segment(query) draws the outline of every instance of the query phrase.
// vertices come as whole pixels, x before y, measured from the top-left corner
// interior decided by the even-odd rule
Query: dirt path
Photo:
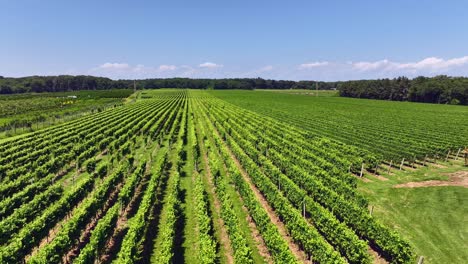
[[[97,259],[99,259],[99,263],[108,263],[117,252],[116,251],[120,246],[124,235],[126,230],[128,218],[135,213],[136,208],[137,208],[142,196],[143,190],[146,187],[147,175],[140,183],[135,191],[134,195],[125,209],[121,211],[117,220],[116,223],[113,234],[110,236],[104,247],[102,251],[103,252],[101,256],[97,256]]]
[[[373,182],[373,181],[367,178],[363,177],[358,177],[358,179],[364,182],[368,183],[369,182]]]
[[[284,224],[275,213],[262,194],[252,182],[250,178],[244,169],[241,165],[239,161],[227,146],[230,157],[234,161],[242,176],[253,192],[255,196],[262,206],[267,213],[272,223],[276,225],[279,231],[280,235],[284,238],[287,243],[289,248],[293,254],[300,262],[305,263],[310,263],[305,252],[300,249],[298,245],[294,243],[293,239],[289,236],[286,228]],[[219,137],[218,131],[215,131],[218,135]]]
[[[271,255],[262,237],[259,232],[255,223],[248,212],[247,208],[245,207],[241,197],[239,196],[241,200],[242,205],[242,209],[246,214],[246,220],[252,237],[255,242],[258,252],[263,259],[269,264],[272,264],[273,262]],[[215,190],[213,179],[210,168],[207,154],[207,150],[201,137],[197,136],[202,151],[202,155],[207,173],[207,178],[209,186],[208,191],[212,196],[214,200],[214,206],[217,213],[220,217],[221,213],[221,204]],[[219,217],[217,223],[219,227],[220,233],[220,243],[225,249],[227,253],[227,260],[229,264],[234,263],[232,247],[231,242],[226,229],[223,219]],[[201,134],[198,127],[196,127],[197,134]],[[225,164],[223,163],[224,170],[227,171]]]
[[[374,173],[368,172],[366,174],[371,176],[369,177],[375,178],[381,181],[388,181],[388,178],[382,176]],[[361,178],[364,179],[364,178],[365,177]]]
[[[444,168],[448,168],[445,165],[439,164],[431,160],[431,161],[426,162],[426,165],[429,167]]]
[[[80,236],[77,243],[64,255],[62,259],[62,263],[69,264],[67,263],[72,263],[73,259],[77,257],[83,247],[88,243],[91,236],[91,232],[96,226],[99,220],[107,213],[108,209],[114,205],[117,199],[118,194],[123,184],[124,183],[120,183],[120,184],[116,186],[115,190],[110,194],[108,199],[105,204],[88,223]]]
[[[246,220],[249,226],[250,232],[251,230],[251,235],[253,238],[257,246],[258,250],[259,253],[268,264],[273,264],[274,262],[268,249],[263,239],[263,238],[259,232],[257,227],[254,221],[248,212],[248,209],[243,205],[242,204],[242,209],[246,214]],[[242,197],[241,199],[241,200],[243,204]]]
[[[206,154],[206,150],[203,143],[201,143],[202,152],[202,156],[204,161],[204,168],[206,172],[207,180],[209,186],[208,191],[213,198],[213,204],[217,214],[219,216],[221,215],[221,204],[215,192],[215,188],[214,184],[212,180],[213,179],[210,168],[208,164],[209,164],[208,158]],[[227,254],[226,255],[227,263],[230,264],[235,263],[233,258],[234,254],[232,248],[231,242],[228,235],[223,219],[219,217],[218,216],[216,225],[220,233],[220,243],[223,248]]]
[[[424,187],[445,186],[459,186],[463,187],[468,188],[468,171],[458,171],[458,172],[447,174],[449,176],[449,180],[447,181],[433,180],[418,182],[410,182],[402,184],[395,185],[394,187],[397,188],[411,188]]]
[[[128,224],[128,219],[134,216],[143,197],[144,192],[148,184],[149,179],[151,175],[151,167],[153,163],[153,158],[155,154],[161,148],[160,144],[155,141],[145,146],[145,151],[151,151],[150,158],[147,162],[144,175],[137,187],[132,198],[126,207],[121,210],[117,219],[114,229],[114,231],[111,235],[107,240],[100,256],[96,256],[98,263],[110,263],[117,255],[124,237],[126,234],[128,229],[127,222]],[[155,148],[150,148],[151,144],[155,144]]]
[[[368,253],[373,257],[373,264],[389,264],[389,262],[387,261],[379,255],[376,251],[369,247],[368,249]]]
[[[41,240],[37,246],[32,249],[30,253],[26,255],[24,259],[25,259],[26,262],[33,256],[43,247],[55,238],[56,234],[60,231],[63,226],[69,219],[73,214],[74,211],[81,206],[86,199],[87,196],[80,200],[76,205],[72,207],[64,217],[56,223],[54,227],[48,230],[48,234],[43,238]]]
[[[249,176],[244,169],[237,158],[233,153],[221,136],[218,130],[213,126],[213,131],[219,139],[221,139],[226,147],[229,154],[231,158],[235,163],[242,176],[253,192],[256,198],[260,203],[260,204],[267,213],[269,217],[271,222],[278,228],[279,234],[283,237],[292,253],[296,258],[298,260],[303,263],[310,263],[305,252],[300,249],[298,245],[294,243],[293,239],[289,236],[286,228],[284,224],[275,213],[264,197],[251,180]],[[209,121],[208,122],[212,121],[207,117]]]

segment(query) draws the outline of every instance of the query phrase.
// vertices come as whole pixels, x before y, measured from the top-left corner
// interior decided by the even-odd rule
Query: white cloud
[[[364,61],[360,62],[352,63],[353,68],[362,71],[372,71],[376,70],[387,71],[394,71],[398,70],[409,71],[413,73],[421,71],[422,72],[427,71],[431,72],[444,71],[449,69],[458,67],[468,65],[468,56],[467,56],[445,60],[441,58],[434,57],[430,57],[414,62],[408,62],[404,63],[398,62],[393,62],[387,59],[382,60],[373,62],[368,62]]]
[[[99,66],[99,68],[104,69],[111,69],[124,70],[129,68],[129,64],[125,63],[111,63],[107,62]]]
[[[353,68],[358,70],[361,71],[369,71],[373,70],[382,69],[386,68],[392,65],[393,65],[393,63],[386,59],[382,60],[373,62],[365,62],[365,61],[353,63],[350,64]]]
[[[277,70],[275,66],[269,65],[267,65],[262,67],[251,70],[247,69],[247,71],[243,71],[245,70],[240,68],[238,72],[232,72],[231,74],[233,78],[256,78],[260,76],[263,78],[272,78],[269,76],[276,75]]]
[[[298,68],[302,70],[305,69],[309,69],[318,67],[327,66],[330,64],[328,61],[317,61],[319,62],[315,62],[300,64]]]
[[[221,68],[223,67],[223,65],[210,62],[206,62],[198,65],[200,66],[198,67],[202,68],[206,68],[210,69]]]
[[[124,62],[116,63],[108,62],[84,72],[76,71],[76,74],[86,74],[109,77],[115,79],[162,78],[179,77],[202,78],[225,78],[248,77],[254,78],[259,77],[270,79],[301,80],[321,80],[328,81],[360,79],[391,78],[401,76],[415,77],[420,75],[431,76],[442,74],[457,76],[468,76],[468,56],[461,56],[447,59],[436,57],[429,57],[412,61],[399,61],[388,59],[369,61],[362,60],[350,61],[314,61],[306,63],[293,65],[267,65],[255,67],[225,66],[211,62],[193,65],[183,65],[161,64],[154,66],[146,66],[142,64],[132,65]]]
[[[173,65],[160,65],[159,68],[159,70],[164,71],[173,71],[177,69],[177,66]]]
[[[259,69],[258,72],[265,72],[273,70],[274,67],[272,65],[269,65],[265,66]]]
[[[132,68],[131,69],[134,72],[140,73],[143,72],[147,72],[149,70],[148,67],[145,66],[141,64],[138,64],[138,65]],[[130,69],[131,68],[129,67],[126,69]]]
[[[464,56],[464,57],[449,59],[450,60],[445,60],[440,58],[434,57],[430,57],[422,60],[418,62],[398,64],[397,67],[403,69],[430,69],[432,70],[445,69],[453,67],[457,67],[462,66],[466,64],[468,64],[468,56]]]

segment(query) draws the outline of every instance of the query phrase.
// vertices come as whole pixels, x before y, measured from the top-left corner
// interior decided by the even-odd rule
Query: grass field
[[[453,130],[466,110],[458,107],[429,106],[337,98],[332,95],[314,96],[262,91],[215,91],[163,89],[141,91],[126,98],[123,104],[29,133],[0,141],[0,263],[311,263],[415,263],[418,256],[424,256],[426,263],[462,263],[466,258],[467,170],[454,150],[465,143],[463,135],[456,137]],[[396,120],[395,112],[406,116],[397,125],[378,123],[360,127],[368,136],[369,145],[349,144],[338,140],[345,134],[351,139],[357,132],[351,128],[360,124],[378,109],[380,116]],[[429,131],[418,131],[430,112],[442,116],[445,126],[435,126]],[[422,161],[419,157],[387,166],[388,159],[423,152],[431,154]],[[401,140],[395,147],[380,138],[391,140],[397,137]],[[430,144],[423,144],[422,132],[432,139]],[[448,156],[432,156],[445,154],[447,146],[453,147]],[[419,119],[414,127],[404,121]],[[320,117],[321,126],[310,125]],[[331,128],[339,125],[340,129],[333,134]],[[380,125],[391,130],[376,131]],[[460,186],[440,186],[448,183]],[[433,186],[411,188],[420,185]]]
[[[339,92],[336,90],[318,90],[309,89],[311,90],[295,89],[291,89],[289,90],[261,90],[264,91],[275,92],[279,93],[288,94],[302,95],[307,96],[329,97],[335,97],[339,96]]]
[[[403,171],[393,170],[392,175],[383,175],[386,180],[380,180],[370,175],[366,176],[372,182],[360,182],[359,188],[368,198],[370,203],[374,208],[375,216],[408,238],[414,246],[417,254],[425,257],[425,263],[463,263],[468,257],[467,251],[468,239],[468,224],[467,220],[468,210],[468,189],[465,181],[465,186],[438,186],[411,188],[406,187],[400,188],[395,188],[396,185],[410,182],[447,181],[452,173],[464,173],[465,180],[468,176],[468,168],[463,166],[460,158],[457,162],[453,161],[440,163],[442,166],[433,166],[420,168],[414,171]]]

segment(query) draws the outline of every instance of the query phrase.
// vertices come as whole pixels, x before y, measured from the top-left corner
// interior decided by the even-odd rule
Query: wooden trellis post
[[[399,170],[402,170],[402,166],[403,166],[405,159],[406,158],[403,158],[400,165]]]
[[[374,206],[371,206],[370,209],[370,215],[372,216],[374,208]]]
[[[278,176],[278,187],[281,192],[280,178],[280,176]]]
[[[72,184],[74,187],[75,183],[75,177],[78,176],[79,171],[77,170],[79,169],[78,166],[78,159],[76,162],[76,172],[73,176],[73,182]]]
[[[446,157],[445,162],[447,162],[450,154],[452,152],[449,150]]]
[[[457,160],[460,152],[461,150],[461,148],[459,148],[455,158],[455,160]]]
[[[305,200],[305,196],[303,199],[303,216],[305,219],[306,215]]]
[[[464,152],[462,153],[464,154],[465,166],[468,166],[468,148],[465,148]]]
[[[392,161],[391,159],[390,164],[388,168],[387,174],[391,173],[390,172],[390,170],[393,164],[393,159]]]
[[[422,256],[420,256],[418,262],[418,264],[423,264],[424,260],[424,257]]]
[[[361,166],[360,177],[362,177],[364,168],[364,164],[363,162]]]

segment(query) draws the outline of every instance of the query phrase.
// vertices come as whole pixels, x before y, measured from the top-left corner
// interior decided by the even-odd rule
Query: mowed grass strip
[[[369,182],[360,181],[359,188],[368,198],[370,206],[374,206],[373,215],[385,224],[393,228],[412,243],[418,256],[424,256],[424,263],[465,263],[468,258],[468,188],[461,186],[437,186],[410,188],[406,187],[396,188],[396,185],[410,182],[441,181],[448,181],[450,173],[468,173],[468,168],[463,166],[460,161],[456,162],[443,162],[440,166],[423,167],[413,171],[404,171],[392,170],[393,175],[382,175],[389,180],[384,181],[368,175]]]

